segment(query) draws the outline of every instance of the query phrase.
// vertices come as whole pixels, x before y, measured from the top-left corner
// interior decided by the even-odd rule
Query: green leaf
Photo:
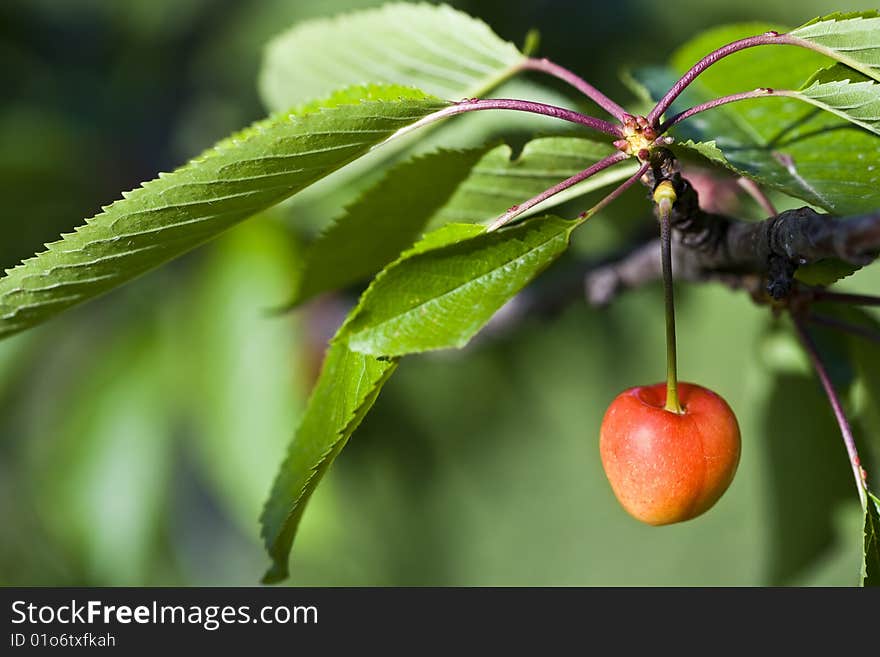
[[[714,141],[729,163],[729,168],[762,184],[838,214],[856,214],[880,207],[880,138],[828,112],[818,110],[799,99],[767,97],[732,103],[700,114],[676,126],[672,133],[679,140]],[[706,100],[759,87],[796,90],[827,64],[827,59],[818,53],[800,48],[781,46],[748,49],[721,60],[702,74],[677,101],[669,115]],[[742,24],[711,30],[686,44],[673,55],[670,70],[650,69],[639,73],[641,82],[658,98],[677,77],[705,54],[731,41],[780,27],[766,24]]]
[[[374,403],[382,387],[397,367],[397,359],[379,358],[356,352],[348,348],[349,327],[356,311],[352,312],[331,342],[317,382],[309,400],[302,420],[275,481],[261,516],[262,535],[273,564],[263,579],[263,583],[274,583],[287,578],[289,555],[298,526],[308,500],[322,478]],[[484,231],[482,227],[472,225],[446,226],[428,235],[411,249],[411,253],[438,248],[470,238]]]
[[[404,255],[380,274],[364,294],[350,322],[348,344],[353,350],[372,355],[394,356],[431,350],[464,346],[489,320],[495,312],[552,262],[567,248],[571,231],[580,223],[547,217],[529,221],[504,230],[483,234],[443,247],[426,249],[426,243]],[[452,224],[441,230],[474,232],[474,226]]]
[[[489,95],[507,98],[522,98],[564,107],[572,98],[534,78],[510,77],[525,58],[514,45],[499,38],[483,23],[449,7],[399,3],[296,24],[271,42],[266,51],[261,70],[261,90],[265,106],[275,111],[326,93],[341,86],[369,81],[410,85],[449,100]],[[323,214],[332,217],[378,181],[395,155],[433,152],[438,149],[465,149],[514,137],[524,140],[537,133],[556,134],[572,127],[554,118],[521,112],[474,112],[432,125],[352,165],[303,194],[297,202],[325,205],[337,198],[342,198]]]
[[[864,531],[864,558],[862,566],[861,581],[861,586],[880,586],[880,499],[869,492],[867,507],[865,512]]]
[[[512,159],[512,149],[503,144],[487,154],[473,169],[470,175],[432,221],[434,225],[451,222],[488,222],[502,214],[510,207],[585,169],[596,162],[614,153],[615,149],[609,144],[582,138],[562,137],[548,137],[529,141],[516,159]],[[525,216],[539,214],[566,201],[630,177],[639,166],[633,161],[612,167],[534,207]]]
[[[729,163],[723,153],[717,146],[715,140],[704,142],[695,142],[692,140],[687,140],[686,142],[675,144],[672,149],[679,148],[692,153],[695,153],[710,161],[723,166],[729,166]]]
[[[835,258],[829,258],[811,264],[800,266],[795,273],[795,278],[809,285],[816,286],[827,286],[832,284],[855,273],[860,267]]]
[[[832,113],[880,136],[880,85],[871,80],[866,79],[840,64],[829,69],[825,69],[813,77],[802,90],[794,93],[792,97],[800,99],[824,110]]]
[[[275,112],[349,85],[367,83],[386,83],[412,86],[438,97],[452,100],[481,95],[511,75],[524,57],[514,45],[501,39],[483,22],[444,5],[393,3],[377,8],[299,23],[273,40],[267,47],[260,77],[260,90],[266,105]]]
[[[529,141],[516,159],[512,159],[512,148],[502,144],[487,152],[487,148],[453,151],[441,150],[398,165],[348,209],[308,250],[299,288],[290,306],[298,304],[325,290],[342,288],[376,273],[414,242],[427,225],[437,226],[449,223],[483,223],[493,220],[511,206],[544,190],[615,152],[609,144],[575,137],[548,137]],[[532,209],[527,216],[627,178],[636,170],[637,164],[629,162],[602,172]]]
[[[171,174],[164,174],[131,192],[39,254],[11,270],[0,281],[0,338],[40,323],[71,306],[101,294],[166,261],[187,252],[241,220],[284,199],[353,160],[406,125],[440,108],[442,103],[415,90],[398,87],[356,87],[334,94],[328,100],[266,119],[225,140]]]
[[[274,564],[262,579],[264,583],[278,582],[288,576],[288,560],[293,541],[306,504],[319,482],[375,401],[382,387],[396,368],[396,361],[376,358],[349,350],[343,342],[336,338],[331,344],[316,386],[309,400],[305,414],[274,483],[271,493],[261,516],[262,536]]]
[[[880,81],[880,14],[876,10],[856,13],[836,13],[814,19],[790,32],[789,36],[805,41],[821,52],[875,79]]]
[[[374,275],[414,242],[424,230],[430,218],[449,198],[488,148],[464,151],[443,150],[407,161],[392,168],[380,182],[365,193],[311,245],[306,255],[298,290],[289,306],[294,306],[324,291],[342,288]]]

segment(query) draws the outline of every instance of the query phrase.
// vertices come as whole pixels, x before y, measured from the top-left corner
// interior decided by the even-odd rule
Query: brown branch
[[[636,247],[623,258],[596,268],[587,273],[584,284],[586,297],[590,304],[596,306],[608,305],[620,292],[657,280],[662,278],[662,265],[659,239],[653,239]],[[681,280],[697,280],[701,278],[701,273],[695,258],[691,257],[689,251],[675,247],[673,251],[673,261],[672,266],[674,278]]]
[[[700,207],[698,193],[681,174],[672,154],[661,154],[655,161],[645,184],[652,188],[662,180],[671,180],[679,197],[673,209],[672,223],[676,236],[674,272],[677,279],[699,281],[718,279],[735,287],[745,287],[757,298],[765,291],[774,299],[784,299],[791,292],[797,267],[833,257],[857,265],[865,265],[876,259],[880,250],[880,211],[848,218],[835,218],[806,207],[786,211],[759,222],[744,221],[725,215],[706,212]],[[655,240],[635,248],[623,258],[592,271],[586,277],[587,300],[598,305],[607,304],[620,291],[659,279],[660,275],[659,243]]]

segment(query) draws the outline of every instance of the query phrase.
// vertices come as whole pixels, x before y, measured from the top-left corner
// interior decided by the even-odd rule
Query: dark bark
[[[799,266],[834,257],[854,265],[866,265],[876,259],[880,250],[880,211],[854,217],[836,218],[805,207],[786,211],[760,222],[743,221],[729,216],[706,212],[700,206],[697,192],[681,174],[673,157],[660,155],[644,183],[652,188],[662,180],[671,180],[678,196],[671,219],[676,238],[674,269],[676,278],[688,280],[720,279],[737,287],[745,287],[758,295],[761,287],[774,299],[783,299],[791,292],[796,270]],[[661,271],[659,241],[655,240],[635,248],[621,260],[596,269],[588,274],[586,280],[587,298],[594,304],[606,304],[619,291],[658,279]]]

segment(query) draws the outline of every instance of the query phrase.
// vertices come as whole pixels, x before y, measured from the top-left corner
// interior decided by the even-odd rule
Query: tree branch
[[[744,221],[725,215],[706,212],[700,207],[698,193],[681,174],[672,154],[663,154],[655,160],[646,184],[652,188],[662,180],[671,180],[678,196],[671,218],[677,242],[673,267],[676,278],[687,280],[719,279],[735,287],[744,287],[757,296],[762,295],[760,281],[765,281],[764,290],[774,299],[783,299],[791,293],[797,267],[829,258],[836,258],[857,265],[866,265],[876,259],[880,250],[880,211],[848,218],[836,218],[805,207],[786,211],[759,222]],[[587,296],[591,303],[606,304],[620,291],[656,280],[660,277],[659,244],[654,240],[637,247],[621,259],[590,272],[586,279]]]

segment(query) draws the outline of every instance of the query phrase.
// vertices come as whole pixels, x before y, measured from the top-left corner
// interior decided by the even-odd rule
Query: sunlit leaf
[[[505,230],[482,234],[445,247],[407,253],[381,273],[364,294],[349,326],[349,344],[352,349],[372,355],[394,356],[430,350],[464,346],[499,308],[556,259],[568,246],[570,235],[577,223],[549,217],[527,221]],[[446,230],[473,230],[474,226],[450,224]]]
[[[790,32],[790,36],[807,42],[825,54],[875,79],[880,81],[880,13],[875,11],[848,13],[836,13],[814,19]]]
[[[794,93],[792,97],[800,99],[847,120],[880,136],[880,84],[857,73],[840,64],[821,71],[807,82],[803,89]]]
[[[306,504],[323,476],[377,398],[382,386],[396,368],[396,361],[376,358],[349,350],[341,340],[331,344],[320,377],[310,398],[305,414],[274,483],[270,496],[261,516],[262,535],[273,564],[262,580],[266,583],[275,583],[287,577],[290,550]]]
[[[317,484],[373,404],[381,388],[396,366],[396,359],[387,357],[381,351],[394,351],[394,355],[463,344],[508,300],[567,247],[570,231],[578,223],[549,218],[529,221],[509,229],[487,234],[481,226],[470,224],[450,224],[427,235],[379,275],[333,340],[317,384],[262,515],[263,536],[274,564],[263,580],[271,584],[287,577],[288,557],[305,505]],[[377,354],[361,353],[353,349],[374,349]]]
[[[327,100],[270,118],[228,138],[173,173],[164,174],[129,193],[46,250],[11,270],[0,281],[0,338],[46,320],[61,311],[111,289],[152,268],[203,243],[239,221],[278,202],[359,157],[402,127],[438,109],[442,104],[418,91],[399,87],[357,87],[335,94]]]
[[[275,481],[261,517],[262,535],[273,564],[262,580],[266,583],[274,583],[287,578],[289,554],[306,504],[323,476],[374,403],[383,385],[395,370],[397,363],[395,359],[379,358],[350,350],[347,344],[350,320],[346,320],[330,344],[319,378],[310,397],[302,420]],[[466,240],[484,229],[471,225],[446,227],[428,235],[412,248],[411,252],[434,249],[462,240]]]
[[[695,153],[710,161],[723,166],[729,166],[729,163],[724,155],[717,146],[715,141],[695,142],[691,139],[679,144],[677,144],[672,148],[676,149],[680,148],[689,153]]]
[[[514,45],[501,39],[483,22],[444,5],[392,3],[376,8],[299,23],[273,40],[267,48],[260,78],[260,87],[264,101],[272,111],[280,111],[352,84],[379,83],[412,86],[438,97],[453,100],[482,95],[512,73],[524,57]]]

